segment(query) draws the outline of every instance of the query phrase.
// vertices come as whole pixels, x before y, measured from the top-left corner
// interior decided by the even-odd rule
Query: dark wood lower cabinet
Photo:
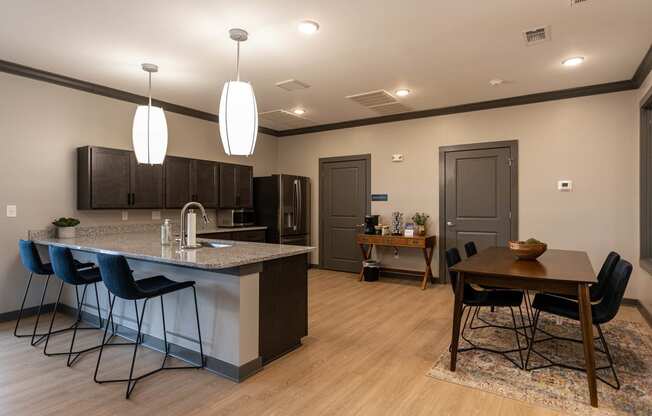
[[[263,270],[260,275],[259,290],[259,352],[264,365],[301,345],[301,338],[308,334],[308,306],[307,255],[303,254],[290,257],[263,262]]]

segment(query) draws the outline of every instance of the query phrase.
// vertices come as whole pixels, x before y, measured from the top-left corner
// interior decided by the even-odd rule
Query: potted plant
[[[57,227],[57,238],[75,238],[75,227],[80,223],[79,219],[62,217],[58,219],[51,223]]]
[[[416,226],[416,231],[417,235],[421,236],[425,236],[426,234],[426,226],[429,216],[429,215],[425,213],[420,213],[418,212],[413,215],[412,219],[414,222]]]

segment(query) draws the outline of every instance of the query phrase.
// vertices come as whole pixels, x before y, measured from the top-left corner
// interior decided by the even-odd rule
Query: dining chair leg
[[[516,343],[519,355],[520,361],[520,368],[523,369],[524,367],[522,350],[520,346],[520,341],[519,337],[518,328],[515,317],[513,307],[509,307],[511,314],[514,331],[514,332],[516,339]]]
[[[38,339],[36,339],[37,334],[37,330],[41,316],[43,303],[44,303],[51,275],[48,275],[46,279],[39,306],[36,319],[33,330],[31,340],[30,342],[31,346],[35,346],[41,342],[45,339],[46,334],[38,334],[40,335]]]
[[[30,273],[26,289],[25,290],[23,298],[14,330],[14,336],[16,337],[25,336],[29,336],[27,335],[18,335],[17,331],[18,331],[19,326],[28,294],[33,278],[33,273]]]
[[[535,337],[539,318],[541,310],[538,310],[535,312],[531,335],[532,337],[529,343],[528,351],[525,364],[525,370],[528,370],[528,367],[531,354],[533,346],[535,342]]]
[[[602,330],[600,325],[596,323],[597,331],[598,329],[599,338],[604,348],[609,365],[610,368],[615,380],[615,385],[610,383],[603,379],[600,380],[617,390],[621,389],[620,388],[620,384],[619,379],[617,375],[612,357],[605,338]]]

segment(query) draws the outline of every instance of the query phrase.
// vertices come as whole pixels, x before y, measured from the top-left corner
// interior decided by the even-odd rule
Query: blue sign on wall
[[[371,194],[371,200],[374,201],[388,201],[388,194]]]

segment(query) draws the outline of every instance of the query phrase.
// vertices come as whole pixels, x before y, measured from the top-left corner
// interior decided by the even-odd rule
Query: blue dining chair
[[[128,379],[99,379],[98,374],[104,346],[114,345],[107,342],[108,326],[106,326],[97,361],[93,380],[98,383],[126,382],[127,386],[125,398],[129,398],[137,382],[142,379],[163,370],[180,369],[199,369],[204,367],[204,358],[195,285],[194,281],[175,282],[161,275],[141,279],[136,281],[125,257],[119,255],[103,254],[98,254],[98,263],[101,271],[102,279],[109,291],[109,319],[113,318],[113,309],[116,298],[131,301],[143,300],[143,305],[140,314],[136,303],[136,311],[137,333],[135,339],[131,365]],[[190,366],[165,366],[167,360],[170,355],[166,326],[163,295],[192,287],[196,319],[199,350],[199,364]],[[160,297],[165,354],[160,367],[139,376],[134,377],[133,373],[139,342],[142,338],[142,326],[147,304],[149,299]]]
[[[25,240],[21,239],[18,244],[20,261],[23,265],[30,273],[13,333],[14,337],[31,337],[30,345],[35,346],[45,339],[48,333],[37,333],[37,330],[43,309],[44,302],[51,276],[53,272],[51,263],[44,263],[41,258],[34,242],[30,240]],[[25,305],[34,276],[47,276],[45,282],[40,301],[37,311],[35,323],[31,333],[19,333],[20,323],[24,313]],[[75,260],[75,269],[83,269],[93,267],[94,263],[81,263]],[[57,333],[72,330],[72,326],[52,332]]]

